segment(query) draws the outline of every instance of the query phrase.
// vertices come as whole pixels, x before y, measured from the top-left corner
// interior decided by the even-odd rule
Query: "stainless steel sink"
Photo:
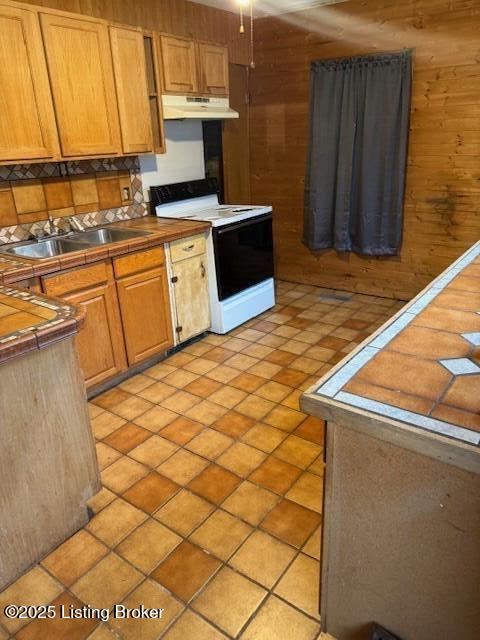
[[[110,228],[101,228],[88,231],[69,234],[68,237],[56,238],[51,238],[43,240],[25,243],[0,249],[0,251],[13,255],[36,260],[41,260],[46,259],[75,251],[86,250],[95,246],[133,239],[150,235],[150,231]]]
[[[110,228],[101,228],[89,231],[81,232],[71,235],[69,239],[75,242],[79,241],[87,243],[91,245],[102,245],[120,241],[122,241],[150,235],[150,232],[146,231]]]
[[[54,238],[8,248],[4,252],[14,255],[32,259],[45,259],[80,250],[89,248],[90,244],[84,242],[72,241],[69,239],[64,239]]]

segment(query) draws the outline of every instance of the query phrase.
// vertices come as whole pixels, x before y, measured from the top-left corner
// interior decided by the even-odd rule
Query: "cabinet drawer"
[[[184,259],[203,254],[206,252],[206,241],[204,233],[199,235],[179,240],[170,243],[170,247],[171,261],[174,263]]]
[[[107,260],[88,267],[83,267],[73,271],[68,271],[63,273],[42,277],[42,282],[45,293],[55,296],[61,296],[65,294],[95,286],[107,282],[112,279],[112,271],[110,263]]]
[[[140,252],[119,257],[113,259],[114,270],[116,278],[120,278],[156,267],[161,266],[165,263],[165,254],[163,246],[162,246],[146,250]]]

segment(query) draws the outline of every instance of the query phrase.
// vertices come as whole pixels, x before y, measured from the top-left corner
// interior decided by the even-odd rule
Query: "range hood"
[[[239,118],[239,113],[230,108],[228,98],[208,97],[202,97],[175,95],[162,95],[163,111],[163,116],[165,120],[183,119],[202,119],[200,120]]]

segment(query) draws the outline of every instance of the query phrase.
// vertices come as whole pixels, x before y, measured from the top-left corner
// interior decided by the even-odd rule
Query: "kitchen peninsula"
[[[478,242],[409,304],[303,395],[302,409],[327,421],[327,432],[321,611],[323,630],[343,640],[368,639],[372,622],[377,622],[402,638],[454,638],[461,622],[462,640],[472,640],[478,633],[480,546],[480,249]]]
[[[83,316],[76,308],[31,292],[0,285],[0,435],[2,443],[0,450],[0,510],[1,516],[0,539],[0,588],[4,587],[31,565],[86,523],[88,517],[86,501],[101,488],[93,439],[90,427],[82,376],[73,339],[82,325]],[[19,274],[23,267],[18,263]]]
[[[191,236],[209,227],[204,223],[143,217],[114,225],[116,229],[139,230],[147,235],[90,248],[81,243],[77,251],[44,260],[29,260],[0,253],[0,433],[2,440],[0,455],[0,506],[2,517],[0,532],[0,590],[85,524],[88,519],[87,502],[101,487],[85,392],[85,368],[94,343],[84,325],[86,307],[37,293],[46,277],[71,279],[82,274],[87,265],[106,264],[110,257],[120,256],[144,268],[150,258],[150,250],[163,252],[164,243]],[[92,329],[98,332],[98,323]]]

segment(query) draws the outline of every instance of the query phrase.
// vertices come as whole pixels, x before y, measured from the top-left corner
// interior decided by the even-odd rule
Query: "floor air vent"
[[[375,624],[372,630],[372,633],[369,640],[401,640],[399,637],[390,632],[379,625]]]
[[[333,294],[324,294],[320,295],[319,299],[322,300],[332,300],[344,302],[350,301],[352,299],[352,295],[348,294],[335,294],[331,293]]]

